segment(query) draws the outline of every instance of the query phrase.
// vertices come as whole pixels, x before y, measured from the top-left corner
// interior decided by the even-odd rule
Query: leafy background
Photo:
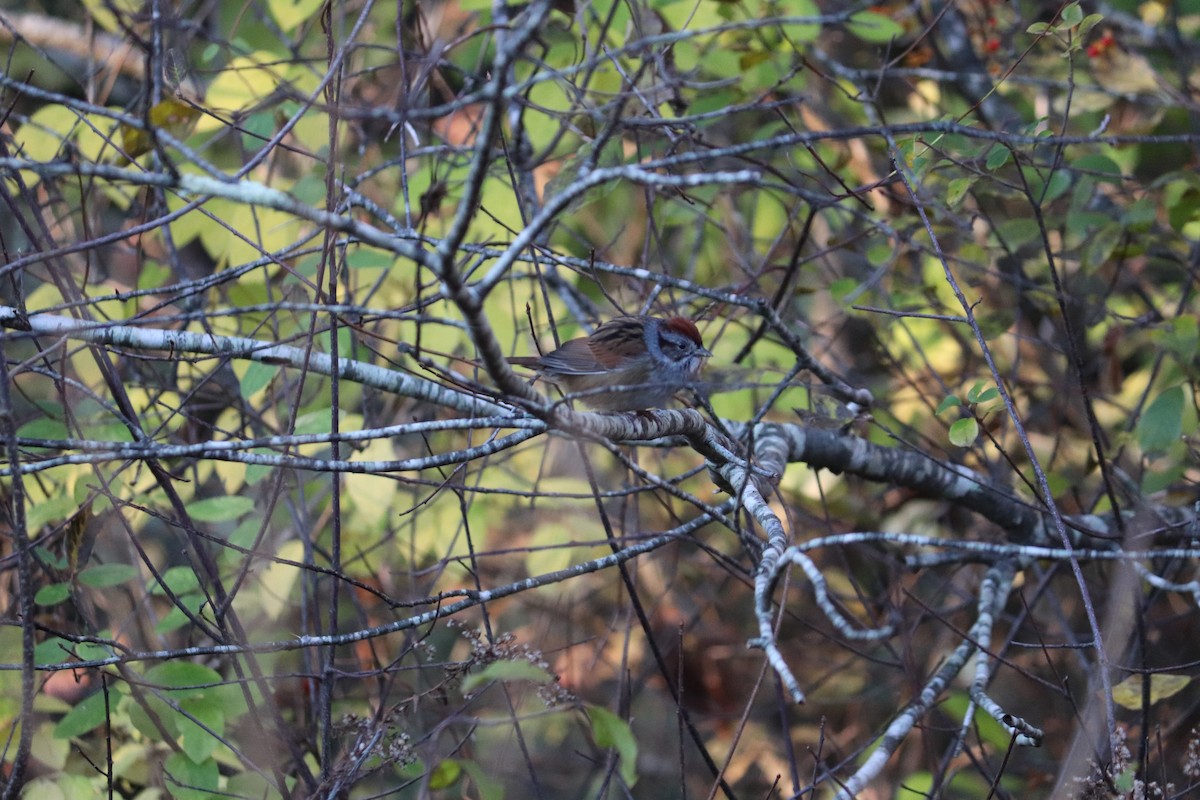
[[[1200,6],[1196,2],[842,4],[781,2],[334,3],[142,3],[87,1],[3,6],[2,240],[5,455],[0,695],[6,796],[353,797],[759,797],[830,796],[880,748],[890,754],[863,797],[1124,796],[1195,785],[1196,528],[1169,521],[1195,503],[1200,182],[1195,174]],[[779,650],[808,698],[797,706],[753,639],[762,531],[720,494],[696,451],[679,440],[628,446],[541,431],[492,453],[477,449],[531,421],[481,353],[480,320],[507,355],[546,350],[616,313],[682,314],[696,319],[711,350],[711,410],[730,423],[802,424],[981,477],[1015,506],[1125,522],[1075,546],[1150,551],[1148,581],[1121,564],[1026,551],[992,640],[990,694],[1008,712],[1046,730],[1041,749],[1013,746],[1012,733],[970,704],[964,672],[896,743],[879,740],[976,621],[983,565],[958,550],[912,567],[915,548],[885,539],[817,548],[809,553],[844,615],[895,633],[872,643],[852,641],[822,613],[798,570],[775,591]],[[899,532],[950,542],[1037,544],[905,479],[792,464],[768,499],[794,542],[854,531]],[[214,352],[85,332],[83,326],[253,339],[254,347]],[[321,370],[321,353],[375,365],[427,389],[458,390],[455,401]],[[869,414],[855,414],[832,376],[875,396]],[[619,566],[600,560],[666,533],[678,534]],[[69,336],[25,327],[53,318],[75,324]],[[301,361],[262,355],[271,343],[297,348]],[[487,288],[474,312],[456,286]]]

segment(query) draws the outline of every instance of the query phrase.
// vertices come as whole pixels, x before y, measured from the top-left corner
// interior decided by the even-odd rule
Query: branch
[[[877,746],[857,772],[841,785],[837,800],[855,798],[882,770],[887,761],[895,752],[908,734],[933,706],[949,684],[967,664],[971,656],[978,650],[988,650],[995,618],[1004,608],[1016,572],[1013,561],[1009,560],[993,566],[985,574],[979,593],[977,618],[967,635],[934,675],[926,683],[917,696],[888,727]],[[988,702],[988,709],[995,708],[998,713],[1014,723],[1000,722],[1010,730],[1021,744],[1039,744],[1042,732],[998,710],[994,703]],[[972,685],[973,696],[977,685]],[[980,700],[984,697],[980,689]]]
[[[498,599],[572,579],[581,575],[601,571],[653,551],[690,535],[712,521],[706,516],[700,516],[675,528],[605,556],[560,570],[528,578],[489,590],[460,590],[444,592],[428,600],[435,608],[423,613],[385,624],[363,628],[345,633],[322,636],[302,636],[253,644],[242,642],[229,644],[207,645],[148,651],[127,650],[116,640],[80,637],[88,642],[111,649],[114,654],[101,658],[40,664],[35,669],[46,672],[94,668],[118,664],[211,656],[229,656],[242,654],[290,651],[316,647],[340,646],[421,627],[471,608],[494,602]],[[0,664],[0,672],[20,670],[23,665],[5,662]],[[730,500],[722,511],[727,514],[734,509]],[[443,604],[446,600],[455,597],[463,599]]]
[[[333,375],[334,361],[328,354],[248,338],[81,321],[56,315],[40,314],[26,317],[14,308],[0,305],[0,326],[42,335],[66,337],[94,344],[181,353],[202,353],[229,358],[239,358],[271,365],[305,368],[314,373],[327,376]],[[403,373],[343,357],[337,360],[337,374],[340,378],[407,397],[453,408],[464,413],[483,416],[508,416],[513,413],[510,407]]]

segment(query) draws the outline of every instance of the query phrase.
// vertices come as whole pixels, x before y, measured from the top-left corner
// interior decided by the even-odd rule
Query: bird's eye
[[[671,353],[678,353],[684,351],[684,346],[682,342],[672,337],[660,337],[660,347],[664,352]]]

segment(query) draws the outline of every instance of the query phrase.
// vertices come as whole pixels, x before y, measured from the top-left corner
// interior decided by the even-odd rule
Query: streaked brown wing
[[[597,360],[586,339],[575,339],[564,344],[556,350],[542,357],[542,368],[548,372],[555,372],[568,375],[580,375],[599,374],[606,371],[606,367]]]
[[[629,359],[638,357],[645,354],[644,329],[644,319],[637,317],[619,317],[610,320],[599,326],[587,341],[593,358],[597,364],[609,369],[617,368]]]

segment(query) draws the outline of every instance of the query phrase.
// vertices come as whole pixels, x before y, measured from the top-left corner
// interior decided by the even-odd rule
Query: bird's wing
[[[629,359],[635,359],[645,353],[644,330],[642,318],[633,317],[619,317],[608,321],[598,327],[589,339],[585,340],[593,360],[602,368],[610,370],[619,367]]]
[[[546,355],[542,359],[543,368],[548,371],[557,372],[561,374],[580,375],[600,374],[607,371],[606,367],[599,361],[586,339],[576,339],[565,343],[556,350]]]

